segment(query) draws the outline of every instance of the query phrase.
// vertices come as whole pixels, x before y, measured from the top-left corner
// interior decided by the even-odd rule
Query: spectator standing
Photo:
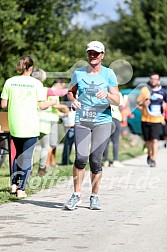
[[[128,95],[124,95],[123,98],[124,104],[121,108],[122,121],[121,122],[121,134],[124,138],[125,137],[129,134],[128,119],[129,118],[134,118],[134,114],[132,113],[131,112],[129,104],[129,100]]]
[[[72,152],[72,147],[74,143],[74,133],[75,117],[76,111],[75,111],[71,108],[71,104],[68,100],[67,94],[66,96],[62,97],[64,98],[63,100],[68,107],[69,108],[69,112],[67,117],[63,117],[62,119],[65,133],[64,144],[63,146],[62,159],[61,165],[67,165],[72,164],[72,161],[70,160],[71,150]]]
[[[162,124],[164,121],[164,117],[163,112],[166,101],[166,94],[165,89],[162,88],[160,84],[160,77],[158,73],[153,73],[150,77],[149,85],[147,88],[146,86],[142,88],[140,93],[137,99],[139,109],[143,110],[142,111],[142,118],[141,116],[142,126],[143,138],[144,138],[148,153],[147,159],[147,163],[148,163],[150,167],[156,167],[156,160],[158,153],[158,142],[160,134],[160,132],[162,129]]]
[[[51,95],[50,99],[55,99],[56,97],[56,105],[51,108],[50,121],[51,119],[51,131],[49,135],[49,148],[47,160],[46,165],[46,167],[57,167],[56,154],[56,149],[58,142],[58,126],[59,118],[67,116],[69,111],[68,107],[64,104],[61,104],[60,101],[59,96],[53,97]],[[63,79],[59,78],[54,80],[52,88],[54,90],[63,90],[66,84]]]
[[[71,101],[73,109],[76,110],[75,123],[74,129],[75,133],[75,160],[73,168],[73,172],[74,192],[69,200],[64,205],[64,209],[74,210],[81,202],[81,188],[85,173],[85,168],[88,158],[90,163],[92,190],[90,200],[90,210],[97,210],[101,209],[98,194],[100,184],[102,176],[102,168],[101,161],[104,150],[111,134],[112,120],[111,109],[110,104],[119,105],[119,94],[116,76],[112,70],[101,65],[101,62],[104,57],[105,51],[104,45],[98,41],[92,41],[87,46],[86,51],[89,65],[76,69],[72,76],[68,94],[69,101]],[[78,91],[78,99],[75,98]],[[89,146],[90,148],[90,155],[89,152]]]
[[[61,165],[65,165],[72,164],[72,162],[70,160],[70,156],[72,149],[72,148],[74,141],[74,133],[75,115],[76,111],[70,110],[67,117],[62,118],[65,131],[65,135],[63,148],[62,157],[62,161]]]
[[[51,106],[45,110],[39,110],[40,130],[39,142],[41,148],[39,162],[38,175],[40,176],[44,176],[46,173],[48,168],[47,165],[47,161],[50,144],[50,132],[51,132],[53,116],[52,109],[55,106],[51,107]],[[50,101],[56,99],[56,104],[57,102],[57,98],[54,98],[58,96],[63,96],[67,93],[68,89],[62,89],[56,90],[53,88],[44,87],[46,93],[47,101]],[[43,82],[46,80],[46,72],[41,69],[34,69],[32,76]],[[51,95],[52,97],[52,98],[50,97]]]
[[[110,164],[108,156],[110,140],[112,141],[113,145],[113,164],[112,162],[113,167],[124,167],[124,166],[118,159],[119,145],[121,129],[121,125],[122,117],[121,110],[124,105],[124,103],[123,98],[121,93],[119,91],[120,98],[120,102],[119,106],[111,105],[112,116],[113,120],[114,128],[113,126],[113,131],[109,140],[106,146],[105,150],[103,154],[104,158],[104,167],[106,167],[110,166]]]
[[[20,76],[15,76],[8,79],[5,82],[1,96],[2,99],[1,104],[2,109],[8,107],[8,119],[10,132],[16,151],[16,155],[14,159],[13,166],[13,173],[11,177],[12,182],[11,191],[12,193],[16,193],[18,198],[27,197],[27,195],[25,191],[27,182],[32,169],[32,161],[33,153],[36,142],[39,135],[39,124],[38,107],[38,103],[40,109],[45,109],[52,105],[55,105],[55,101],[45,102],[45,96],[43,90],[43,83],[31,76],[33,70],[34,64],[32,59],[29,55],[25,55],[21,57],[17,65],[16,69],[20,74]]]
[[[41,176],[45,175],[47,171],[47,166],[46,166],[48,154],[50,144],[49,143],[49,135],[51,131],[51,126],[50,115],[52,112],[52,110],[50,106],[48,109],[39,111],[40,128],[40,132],[39,141],[41,149],[40,151],[39,166],[38,171],[38,175]]]

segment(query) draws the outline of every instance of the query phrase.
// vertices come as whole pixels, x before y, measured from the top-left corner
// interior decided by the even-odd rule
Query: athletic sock
[[[81,192],[74,192],[73,194],[76,196],[80,197],[81,196]]]
[[[91,196],[96,197],[98,196],[98,194],[92,193]]]

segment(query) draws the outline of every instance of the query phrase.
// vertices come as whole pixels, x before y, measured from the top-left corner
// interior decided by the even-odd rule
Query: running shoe
[[[91,195],[90,198],[90,209],[93,210],[100,210],[101,209],[99,200],[98,196]]]
[[[156,167],[156,162],[155,161],[151,159],[150,163],[150,167]]]
[[[113,163],[113,167],[118,168],[123,168],[124,166],[120,161],[116,160],[114,160]]]
[[[16,194],[18,189],[18,186],[16,184],[12,184],[11,187],[11,192],[9,193],[13,194]]]
[[[104,166],[106,168],[110,166],[110,164],[108,160],[104,161],[103,167]]]
[[[26,198],[27,197],[27,193],[26,195],[25,191],[19,189],[18,191],[17,189],[17,198]]]
[[[150,165],[151,163],[151,157],[149,156],[147,156],[147,164]]]
[[[67,210],[74,210],[76,207],[77,206],[81,204],[82,202],[81,197],[77,196],[79,195],[72,194],[71,198],[68,200],[70,201],[68,201],[64,204],[63,208]]]

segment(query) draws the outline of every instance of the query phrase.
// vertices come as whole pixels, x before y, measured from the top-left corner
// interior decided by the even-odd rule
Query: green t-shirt
[[[39,124],[38,105],[38,101],[46,101],[46,96],[43,90],[43,84],[38,80],[30,76],[14,76],[14,77],[7,79],[4,85],[3,92],[2,90],[1,98],[8,101],[8,119],[9,127],[11,135],[15,137],[26,138],[39,136]]]

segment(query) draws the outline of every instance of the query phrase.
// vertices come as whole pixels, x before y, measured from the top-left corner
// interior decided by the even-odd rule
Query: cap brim
[[[98,52],[105,52],[99,48],[99,49],[94,47],[90,47],[88,48],[87,48],[86,52],[92,50]]]

